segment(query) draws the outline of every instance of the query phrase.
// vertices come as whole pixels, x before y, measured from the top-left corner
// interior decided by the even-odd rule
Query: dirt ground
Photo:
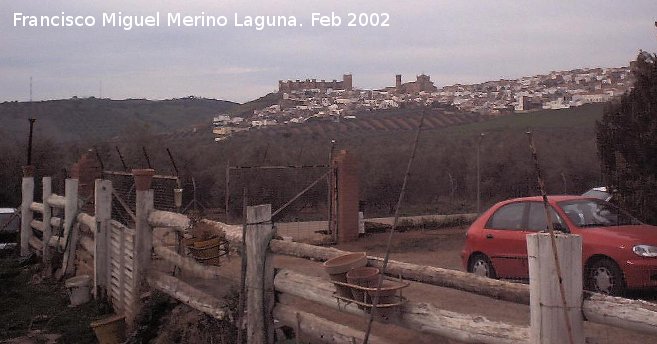
[[[459,255],[465,239],[465,227],[395,233],[392,242],[390,259],[399,261],[459,270],[463,270]],[[490,320],[529,326],[529,307],[460,291],[417,283],[413,283],[404,292],[404,296],[415,302],[426,302],[431,303],[442,309],[466,314],[483,316]],[[657,337],[647,336],[634,332],[586,322],[585,331],[589,343],[609,344],[616,343],[657,343]],[[390,325],[374,327],[373,333],[401,343],[451,343],[455,342],[430,335],[423,335]],[[358,241],[335,246],[339,249],[350,251],[366,251],[368,255],[384,257],[388,233],[376,233],[361,237]],[[277,266],[289,268],[306,274],[328,278],[320,267],[319,263],[285,256],[278,256],[275,261]],[[323,310],[321,315],[331,320],[364,329],[366,319]],[[655,293],[630,294],[629,296],[655,302],[656,298]],[[314,306],[313,310],[322,308]]]
[[[42,266],[34,261],[25,262],[14,254],[0,259],[0,343],[24,344],[67,343],[92,343],[96,342],[94,333],[89,325],[91,321],[99,319],[112,311],[108,305],[92,301],[76,307],[71,307],[68,295],[63,281],[58,281],[52,278],[42,279]]]
[[[79,343],[94,342],[88,323],[104,311],[92,304],[82,308],[72,309],[66,306],[67,300],[65,291],[61,285],[53,285],[32,277],[36,272],[36,268],[7,266],[5,261],[4,270],[18,271],[17,275],[0,278],[0,342],[15,343]],[[144,314],[143,331],[129,338],[129,343],[149,342],[154,343],[178,342],[183,343],[232,343],[236,335],[228,324],[222,323],[167,298],[153,297],[151,312]],[[529,307],[451,289],[411,282],[403,295],[411,301],[431,303],[440,309],[484,317],[490,320],[525,326],[529,324]],[[390,258],[399,261],[462,270],[459,254],[465,239],[465,227],[428,230],[417,230],[393,234]],[[219,280],[202,280],[182,275],[182,279],[217,297],[225,298],[227,291],[239,284],[240,256],[233,255],[221,263],[222,276]],[[606,326],[584,323],[588,343],[610,344],[615,343],[657,343],[657,338]],[[392,325],[375,323],[371,334],[396,342],[425,344],[458,342],[433,335],[425,334]],[[367,318],[341,312],[315,305],[311,302],[291,297],[282,297],[280,301],[314,313],[329,320],[362,330],[366,327]],[[349,251],[365,251],[370,255],[384,257],[388,233],[367,234],[355,242],[334,246],[339,249]],[[304,274],[328,279],[319,262],[285,256],[275,256],[275,267],[291,269]],[[629,295],[656,303],[657,296],[653,293]],[[317,342],[302,332],[300,343],[312,343]]]

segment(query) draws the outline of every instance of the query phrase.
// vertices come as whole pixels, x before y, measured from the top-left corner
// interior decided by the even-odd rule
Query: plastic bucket
[[[66,279],[65,286],[69,291],[70,302],[72,306],[77,306],[89,302],[91,297],[90,292],[90,286],[91,280],[90,276],[86,275],[81,275]]]
[[[124,342],[126,338],[125,320],[125,316],[119,315],[114,315],[107,318],[92,322],[90,325],[94,331],[99,344],[119,344]]]

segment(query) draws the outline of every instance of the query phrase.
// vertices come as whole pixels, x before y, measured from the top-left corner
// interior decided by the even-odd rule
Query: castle
[[[416,81],[410,82],[402,83],[402,75],[397,73],[395,87],[391,89],[398,93],[409,94],[413,93],[426,92],[434,92],[438,89],[430,79],[430,76],[423,74],[416,76]]]
[[[327,89],[353,91],[352,74],[344,74],[342,81],[333,80],[329,81],[322,80],[318,82],[316,79],[296,80],[294,81],[290,80],[284,81],[279,79],[279,93],[286,93],[292,91],[296,91],[312,89],[326,90]]]
[[[279,93],[288,93],[292,91],[300,91],[313,89],[326,90],[328,89],[352,91],[353,87],[352,74],[344,74],[342,81],[333,80],[329,81],[312,79],[300,80],[279,80]],[[402,83],[402,74],[396,74],[396,82],[394,87],[388,87],[384,90],[402,94],[410,94],[422,92],[433,92],[437,91],[437,87],[433,83],[428,75],[422,74],[416,76],[416,81]]]

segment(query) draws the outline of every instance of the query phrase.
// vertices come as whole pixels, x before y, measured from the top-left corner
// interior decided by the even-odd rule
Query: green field
[[[443,131],[454,133],[459,133],[464,135],[496,131],[533,129],[540,130],[581,129],[587,131],[593,129],[595,121],[601,119],[604,104],[589,104],[574,108],[555,110],[542,110],[526,113],[507,115],[476,123],[448,128]]]

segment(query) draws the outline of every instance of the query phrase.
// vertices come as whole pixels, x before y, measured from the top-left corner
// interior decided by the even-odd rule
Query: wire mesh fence
[[[323,165],[311,165],[307,166],[237,166],[229,167],[226,182],[227,197],[225,206],[228,220],[232,222],[239,222],[242,217],[242,209],[246,199],[246,205],[271,204],[274,215],[273,220],[276,224],[279,235],[291,238],[296,241],[304,241],[308,242],[317,240],[328,233],[329,203],[329,194],[328,167]]]
[[[113,190],[112,205],[112,217],[122,223],[129,226],[134,225],[135,199],[136,195],[135,190],[134,178],[132,174],[127,172],[103,171],[104,178],[112,181]],[[179,208],[175,205],[174,190],[179,187],[179,181],[178,177],[173,176],[155,175],[152,180],[151,187],[154,192],[154,207],[158,210],[175,211]]]

